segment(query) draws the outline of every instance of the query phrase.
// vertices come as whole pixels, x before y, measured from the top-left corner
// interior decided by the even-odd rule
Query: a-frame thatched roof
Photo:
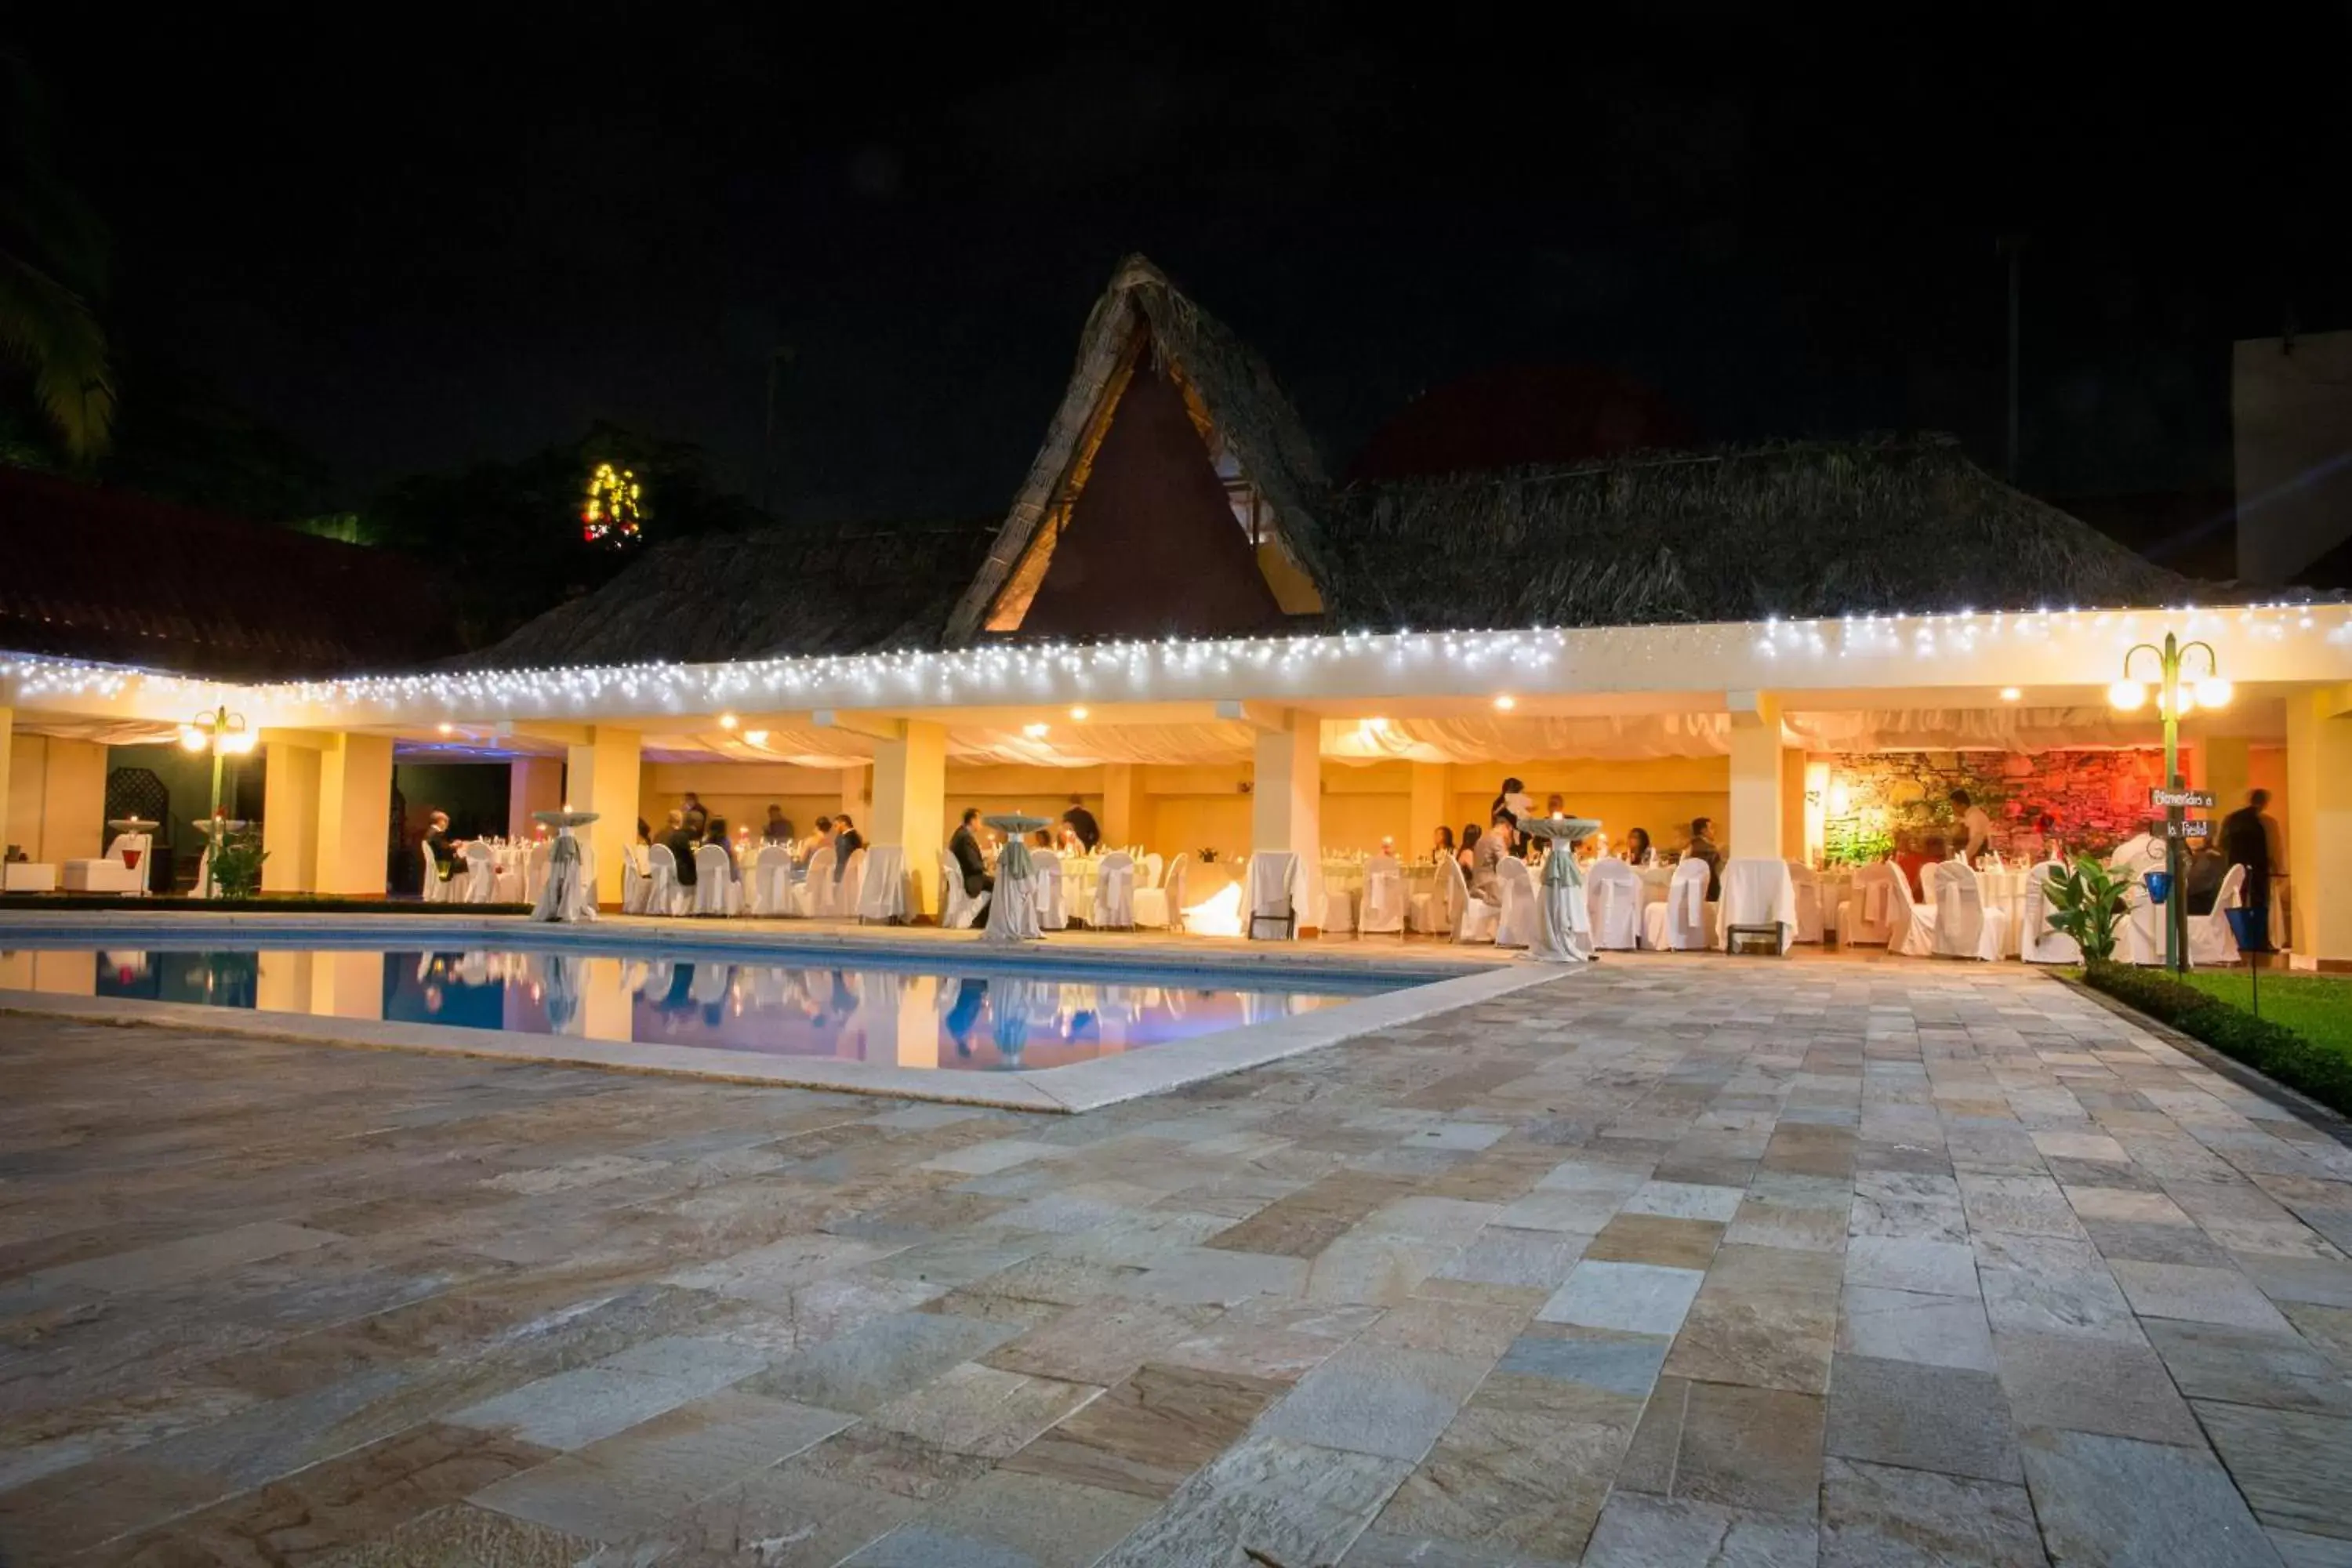
[[[1349,486],[1328,500],[1321,589],[1333,627],[1445,629],[1753,620],[1868,614],[2173,604],[2193,595],[2194,584],[1978,468],[1950,437],[1930,436],[1638,456],[1588,464]]]
[[[1175,377],[1200,416],[1212,424],[1265,500],[1274,535],[1309,577],[1321,575],[1321,541],[1316,511],[1328,489],[1320,458],[1265,363],[1220,322],[1178,289],[1146,258],[1127,257],[1087,320],[1072,377],[1035,458],[982,564],[949,620],[949,644],[971,643],[984,630],[992,607],[1007,590],[1034,589],[1050,552],[1049,522],[1056,507],[1069,505],[1128,377],[1145,357]]]

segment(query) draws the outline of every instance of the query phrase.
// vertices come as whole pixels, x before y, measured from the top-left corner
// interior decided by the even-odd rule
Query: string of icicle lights
[[[8,656],[0,666],[21,700],[166,698],[176,708],[188,694],[268,708],[328,710],[359,724],[406,718],[590,717],[600,711],[688,713],[767,708],[1001,705],[1026,701],[1280,698],[1287,688],[1306,694],[1317,670],[1352,665],[1360,679],[1444,673],[1440,685],[1458,691],[1577,689],[1558,669],[1582,655],[1607,672],[1606,689],[1643,689],[1624,673],[1657,662],[1656,689],[1689,684],[1675,667],[1702,652],[1748,649],[1769,666],[1909,654],[1923,661],[1963,656],[1995,644],[2053,645],[2088,635],[2122,647],[2156,631],[2282,642],[2298,635],[2352,648],[2352,605],[2281,602],[2215,608],[1988,612],[1520,630],[1372,633],[1256,638],[988,646],[949,651],[909,650],[689,664],[670,662],[342,678],[240,687],[123,667],[31,656]]]

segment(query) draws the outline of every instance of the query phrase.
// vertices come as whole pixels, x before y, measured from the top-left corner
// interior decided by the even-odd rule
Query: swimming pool
[[[1000,1072],[1054,1068],[1285,1019],[1422,984],[1415,975],[1262,971],[1235,974],[1171,966],[1055,968],[1028,960],[991,963],[957,954],[921,962],[845,955],[837,952],[779,954],[540,945],[509,938],[434,946],[139,937],[100,947],[86,937],[52,942],[12,936],[0,958],[0,989],[638,1044],[929,1070]]]

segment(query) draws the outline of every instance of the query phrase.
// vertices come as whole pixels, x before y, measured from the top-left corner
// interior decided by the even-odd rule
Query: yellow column
[[[563,804],[562,779],[565,761],[562,757],[516,757],[509,764],[509,806],[508,837],[528,841],[539,828],[533,813],[560,809]],[[637,813],[632,812],[631,830]]]
[[[2293,963],[2299,968],[2352,964],[2352,886],[2345,879],[2352,865],[2352,686],[2292,693],[2286,700],[2287,801]]]
[[[910,917],[936,915],[940,908],[939,857],[947,841],[945,801],[945,725],[930,721],[907,721],[902,736],[877,741],[874,767],[872,822],[866,825],[866,837],[871,846],[901,846],[911,879]]]
[[[8,843],[23,844],[29,855],[32,846],[16,833],[12,803],[14,795],[13,775],[14,758],[13,710],[0,706],[0,850]]]
[[[382,897],[386,889],[394,747],[391,737],[344,732],[329,735],[320,752],[316,891],[328,894]]]
[[[1320,860],[1320,719],[1315,713],[1286,710],[1281,716],[1282,729],[1260,729],[1255,749],[1252,812],[1252,851],[1288,850],[1299,857],[1301,902],[1297,911],[1300,934],[1310,935],[1319,932],[1321,881]]]
[[[1148,824],[1144,819],[1146,802],[1140,789],[1139,770],[1131,763],[1113,763],[1104,765],[1103,809],[1098,821],[1107,845],[1122,848],[1131,844],[1144,843],[1148,837]]]
[[[100,743],[30,734],[11,747],[10,827],[6,841],[20,844],[32,860],[60,866],[68,859],[98,858],[103,847],[107,748]]]
[[[601,818],[584,831],[595,858],[599,908],[616,910],[620,905],[623,866],[639,813],[641,748],[639,732],[600,725],[590,729],[586,741],[569,746],[563,805],[574,811],[596,811]]]
[[[2250,742],[2242,737],[2211,737],[2198,745],[2202,776],[2195,785],[2207,790],[2215,796],[2214,817],[2223,816],[2245,805],[2251,787]]]
[[[317,746],[273,738],[263,742],[264,784],[262,889],[266,892],[309,892],[318,889],[321,760]],[[383,823],[378,826],[380,837],[389,828],[389,800]]]
[[[1726,852],[1729,858],[1777,858],[1781,855],[1781,838],[1785,826],[1784,800],[1786,771],[1784,762],[1779,699],[1772,693],[1728,692],[1727,705],[1731,713],[1729,817]]]
[[[868,779],[869,764],[860,763],[841,769],[838,811],[849,814],[861,826],[871,827],[867,821],[870,793]]]
[[[1410,790],[1408,837],[1401,848],[1404,859],[1426,859],[1432,849],[1437,827],[1448,825],[1447,798],[1447,765],[1440,763],[1412,763],[1410,766]]]

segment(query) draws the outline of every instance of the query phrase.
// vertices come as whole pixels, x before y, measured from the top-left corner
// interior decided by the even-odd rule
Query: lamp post
[[[2182,645],[2168,632],[2160,645],[2139,643],[2126,651],[2122,676],[2109,689],[2110,704],[2121,711],[2133,711],[2147,701],[2148,684],[2132,676],[2133,658],[2144,650],[2159,661],[2157,700],[2163,728],[2166,787],[2152,794],[2151,805],[2163,805],[2166,815],[2166,966],[2178,973],[2187,968],[2186,893],[2182,873],[2182,847],[2186,831],[2185,810],[2191,803],[2211,808],[2210,795],[2190,796],[2178,769],[2178,728],[2180,718],[2200,706],[2216,710],[2228,704],[2232,694],[2231,683],[2219,675],[2217,654],[2210,644],[2200,640]],[[2201,649],[2206,657],[2207,675],[2191,684],[2182,681],[2182,668],[2188,655]]]
[[[184,750],[196,753],[210,749],[213,754],[210,809],[206,819],[210,850],[205,861],[202,897],[212,897],[214,868],[222,847],[221,805],[226,756],[248,754],[255,747],[258,733],[250,729],[244,715],[231,712],[224,704],[209,713],[200,713],[180,729],[180,742]]]

